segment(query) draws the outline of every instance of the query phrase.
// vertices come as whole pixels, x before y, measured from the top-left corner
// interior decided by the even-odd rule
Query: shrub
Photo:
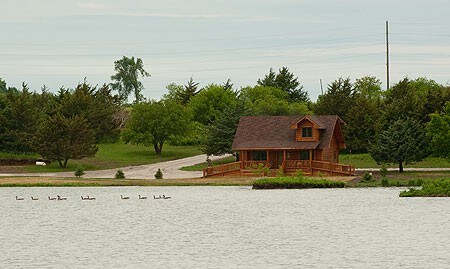
[[[345,187],[345,183],[340,181],[335,181],[320,179],[310,179],[302,177],[280,177],[278,178],[265,178],[256,180],[253,184],[253,189],[291,189],[314,188],[341,188]]]
[[[381,182],[381,186],[384,187],[388,187],[389,185],[389,180],[385,177],[383,178],[382,178]]]
[[[296,171],[295,176],[296,177],[300,178],[304,177],[304,172],[303,171],[299,169],[299,170]]]
[[[275,176],[279,177],[283,177],[285,175],[284,170],[282,166],[280,166],[277,172],[277,175]]]
[[[368,171],[364,172],[363,176],[361,180],[361,182],[373,182],[374,180],[371,172],[366,172]]]
[[[424,183],[422,189],[418,189],[410,188],[409,190],[400,192],[400,197],[412,197],[416,196],[431,197],[449,197],[450,195],[450,179],[439,179],[441,180],[437,180]]]
[[[163,179],[163,174],[161,170],[162,169],[158,169],[154,176],[156,179]]]
[[[408,186],[416,186],[416,181],[414,180],[409,180],[408,182]]]
[[[78,178],[79,178],[85,174],[84,169],[83,167],[78,167],[75,172],[74,175]]]
[[[383,178],[387,176],[388,171],[385,165],[383,164],[381,168],[380,169],[380,174]]]
[[[115,175],[115,178],[118,179],[125,179],[125,175],[123,171],[122,170],[118,170]]]

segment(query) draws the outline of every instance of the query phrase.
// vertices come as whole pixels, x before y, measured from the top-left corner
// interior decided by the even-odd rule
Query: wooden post
[[[286,154],[286,150],[283,150],[283,163],[284,167],[283,165],[283,171],[286,171],[286,161],[287,163]]]
[[[269,151],[268,149],[266,152],[267,156],[266,160],[266,164],[269,164],[270,165]]]
[[[312,150],[309,150],[309,156],[310,168],[312,168]]]

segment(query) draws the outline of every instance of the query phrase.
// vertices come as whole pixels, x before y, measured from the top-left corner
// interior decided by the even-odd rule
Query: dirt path
[[[159,168],[162,172],[165,179],[194,178],[198,178],[202,176],[202,171],[183,171],[179,168],[205,162],[206,158],[206,155],[198,155],[192,157],[146,165],[132,166],[105,170],[85,171],[83,178],[96,178],[101,179],[114,178],[118,169],[122,170],[127,178],[136,179],[154,179],[154,175]],[[53,177],[60,178],[70,178],[74,177],[74,172],[57,172],[53,173],[0,173],[0,177],[24,176],[25,177],[45,177],[49,178]],[[222,156],[214,156],[210,157],[211,160],[222,159],[231,155],[224,155]]]

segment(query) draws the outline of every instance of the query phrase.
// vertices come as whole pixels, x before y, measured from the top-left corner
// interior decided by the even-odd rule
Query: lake
[[[43,188],[0,188],[0,268],[156,268],[160,267],[177,268],[450,268],[450,198],[398,198],[399,188],[287,190],[253,190],[248,187],[97,187]],[[67,197],[67,201],[48,201],[47,196],[56,197],[56,195]],[[152,195],[164,195],[173,198],[154,200]],[[92,201],[81,200],[81,195],[95,197]],[[24,201],[15,201],[15,195],[25,197]],[[120,194],[130,196],[130,200],[121,200]],[[139,194],[150,198],[146,200],[138,200]],[[30,196],[38,197],[39,201],[31,201]]]

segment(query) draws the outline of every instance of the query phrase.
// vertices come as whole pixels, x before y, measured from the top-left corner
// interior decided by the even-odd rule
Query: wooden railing
[[[271,166],[270,162],[264,161],[242,161],[242,165],[241,168],[244,169],[254,169],[258,168],[258,166],[262,164],[263,166],[267,167],[271,167]]]
[[[334,173],[340,175],[355,175],[355,168],[354,166],[335,163],[321,161],[299,160],[285,160],[282,165],[286,171],[295,171],[299,169],[311,169],[313,171],[321,171],[332,174]],[[271,164],[266,161],[239,161],[231,163],[208,167],[203,170],[203,177],[218,175],[224,175],[230,172],[239,171],[249,169],[256,169],[261,164],[265,166],[270,168]]]
[[[355,174],[355,168],[354,166],[328,162],[323,161],[297,160],[287,160],[285,164],[285,170],[293,170],[309,168],[315,170],[333,173],[353,175]]]
[[[227,172],[238,171],[241,169],[241,162],[232,162],[234,163],[229,163],[216,166],[211,166],[203,169],[203,177],[211,176],[220,174],[223,175]]]

